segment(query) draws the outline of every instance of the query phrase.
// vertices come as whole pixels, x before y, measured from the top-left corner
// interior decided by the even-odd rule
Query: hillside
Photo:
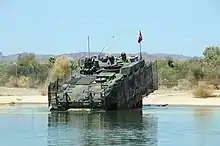
[[[156,60],[157,59],[161,59],[166,57],[170,57],[174,58],[178,60],[186,60],[192,58],[192,57],[176,54],[169,54],[161,53],[151,54],[144,52],[142,54],[144,58],[150,61]],[[16,60],[17,58],[21,53],[20,54],[16,54],[5,56],[0,51],[0,61],[8,62],[12,62]],[[57,56],[64,55],[65,55],[71,58],[76,59],[82,58],[88,56],[88,53],[86,52],[80,52],[76,53],[62,54],[61,54]],[[47,54],[36,54],[36,58],[38,61],[43,62],[47,60],[51,57],[56,56],[57,55]],[[99,52],[91,52],[91,55],[95,55],[99,54]],[[114,55],[121,55],[118,53],[114,53]],[[138,55],[136,54],[127,54],[130,55]]]

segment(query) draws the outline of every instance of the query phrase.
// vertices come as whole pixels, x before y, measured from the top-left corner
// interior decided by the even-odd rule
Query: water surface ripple
[[[173,107],[159,108],[152,108],[144,107],[142,111],[104,112],[56,112],[50,113],[45,105],[27,106],[0,107],[0,131],[1,145],[8,146],[16,146],[20,145],[25,146],[73,146],[96,146],[109,145],[132,146],[138,145],[143,146],[217,146],[220,142],[220,108],[198,107],[181,107],[177,108]]]

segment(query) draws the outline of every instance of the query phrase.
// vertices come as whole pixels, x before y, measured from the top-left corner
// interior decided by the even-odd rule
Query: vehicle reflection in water
[[[54,112],[48,115],[48,146],[53,145],[65,144],[70,145],[124,145],[128,144],[130,145],[134,145],[157,146],[157,118],[150,115],[143,115],[141,111],[119,111],[117,112],[87,112],[89,113],[81,112]]]

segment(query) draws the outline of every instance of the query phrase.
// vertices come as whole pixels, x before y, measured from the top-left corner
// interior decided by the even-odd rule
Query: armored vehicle
[[[50,83],[48,87],[48,105],[50,108],[50,110],[66,110],[80,108],[93,110],[97,109],[114,110],[136,108],[142,108],[142,99],[147,96],[154,91],[158,89],[157,62],[148,62],[135,56],[128,57],[125,53],[121,53],[120,57],[111,56],[102,58],[99,56],[94,56],[89,58],[85,58],[82,66],[80,72],[72,76],[70,79],[63,83],[58,80],[54,83]]]

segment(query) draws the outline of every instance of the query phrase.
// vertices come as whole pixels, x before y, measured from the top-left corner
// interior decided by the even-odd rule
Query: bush
[[[63,56],[61,56],[56,59],[51,71],[50,76],[50,80],[51,82],[55,82],[57,79],[58,78],[66,79],[64,78],[66,78],[71,74],[70,61],[68,58],[69,57]]]
[[[214,96],[213,95],[213,89],[211,89],[212,87],[210,85],[205,82],[200,82],[197,87],[195,87],[192,93],[194,97],[199,98],[206,98]]]

